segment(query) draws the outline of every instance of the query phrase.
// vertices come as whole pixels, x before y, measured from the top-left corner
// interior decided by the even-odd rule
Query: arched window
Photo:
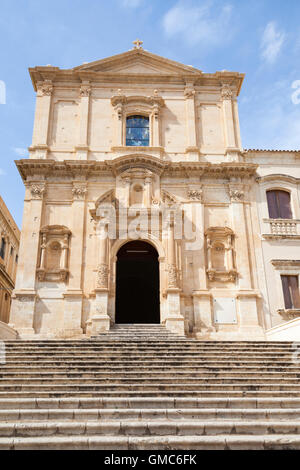
[[[292,219],[292,213],[290,203],[290,193],[286,191],[282,190],[271,190],[267,192],[267,198],[269,214],[269,217],[273,219]]]
[[[149,117],[135,115],[127,117],[126,122],[126,146],[149,146]]]

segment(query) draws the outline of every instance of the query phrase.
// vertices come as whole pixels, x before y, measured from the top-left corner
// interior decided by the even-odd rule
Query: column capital
[[[236,185],[238,186],[233,185],[229,185],[228,194],[229,192],[230,201],[233,202],[243,202],[245,193],[244,191],[244,187],[241,185]]]
[[[46,190],[46,184],[44,183],[31,183],[29,186],[30,194],[31,192],[32,199],[38,200],[42,200],[45,194]]]
[[[201,189],[188,189],[188,199],[191,201],[203,202],[203,190]]]
[[[76,200],[84,200],[87,190],[86,184],[80,183],[73,183],[72,193],[73,195],[73,201]]]
[[[234,96],[233,91],[229,84],[223,83],[222,82],[221,89],[221,97],[222,101],[225,100],[232,100]]]
[[[91,93],[91,86],[87,84],[82,84],[80,88],[80,96],[83,97],[89,97]]]
[[[37,85],[37,96],[41,97],[42,96],[51,96],[53,91],[53,85],[51,80],[43,80],[45,81],[38,82]]]

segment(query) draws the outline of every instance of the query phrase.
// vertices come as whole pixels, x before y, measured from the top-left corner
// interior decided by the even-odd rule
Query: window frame
[[[139,114],[134,113],[130,113],[125,116],[125,123],[124,138],[125,140],[124,145],[127,147],[140,147],[138,146],[144,147],[148,147],[150,146],[151,138],[151,117],[149,114],[143,113],[137,113]],[[134,117],[137,118],[143,118],[148,120],[148,144],[146,145],[132,145],[128,144],[127,139],[127,120]]]
[[[291,220],[295,217],[293,216],[292,201],[292,195],[290,190],[282,188],[271,188],[266,190],[266,194],[268,214],[269,218],[275,220],[273,219]],[[289,197],[289,201],[288,207],[290,212],[283,217],[283,213],[284,205],[280,201],[280,194],[287,194]],[[274,198],[275,195],[275,202],[272,208],[272,197]],[[272,210],[276,212],[276,216],[272,215]]]
[[[5,259],[7,243],[7,239],[6,241],[5,237],[1,237],[0,254],[0,256],[4,262]]]
[[[299,281],[299,274],[281,274],[282,289],[284,301],[284,309],[289,310],[300,309],[300,304]],[[296,286],[294,282],[291,281],[296,281]]]

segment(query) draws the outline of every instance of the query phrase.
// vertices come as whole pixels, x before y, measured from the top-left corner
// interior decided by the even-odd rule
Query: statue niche
[[[234,233],[229,227],[211,227],[205,231],[207,254],[207,270],[206,270],[209,281],[234,282],[237,276],[237,272],[235,268],[235,264],[234,249],[233,245],[234,241]]]
[[[40,255],[39,266],[37,270],[37,277],[40,282],[47,281],[57,281],[66,282],[69,274],[68,265],[69,247],[69,243],[71,232],[66,226],[52,225],[54,226],[46,226],[41,229]]]

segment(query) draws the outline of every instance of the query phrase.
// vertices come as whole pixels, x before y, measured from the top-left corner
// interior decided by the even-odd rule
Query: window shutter
[[[277,202],[276,193],[275,191],[267,191],[267,200],[269,213],[269,217],[272,218],[277,218],[281,217],[279,215]]]
[[[285,309],[289,309],[293,308],[291,293],[289,287],[289,276],[282,275],[281,277],[282,283],[283,293],[284,297]]]
[[[293,308],[300,308],[300,304],[299,287],[298,276],[289,276],[290,280],[289,278],[290,290],[293,304]]]
[[[277,191],[279,211],[280,213],[280,218],[289,219],[293,218],[292,217],[291,209],[290,204],[290,193],[289,193],[285,191]]]

